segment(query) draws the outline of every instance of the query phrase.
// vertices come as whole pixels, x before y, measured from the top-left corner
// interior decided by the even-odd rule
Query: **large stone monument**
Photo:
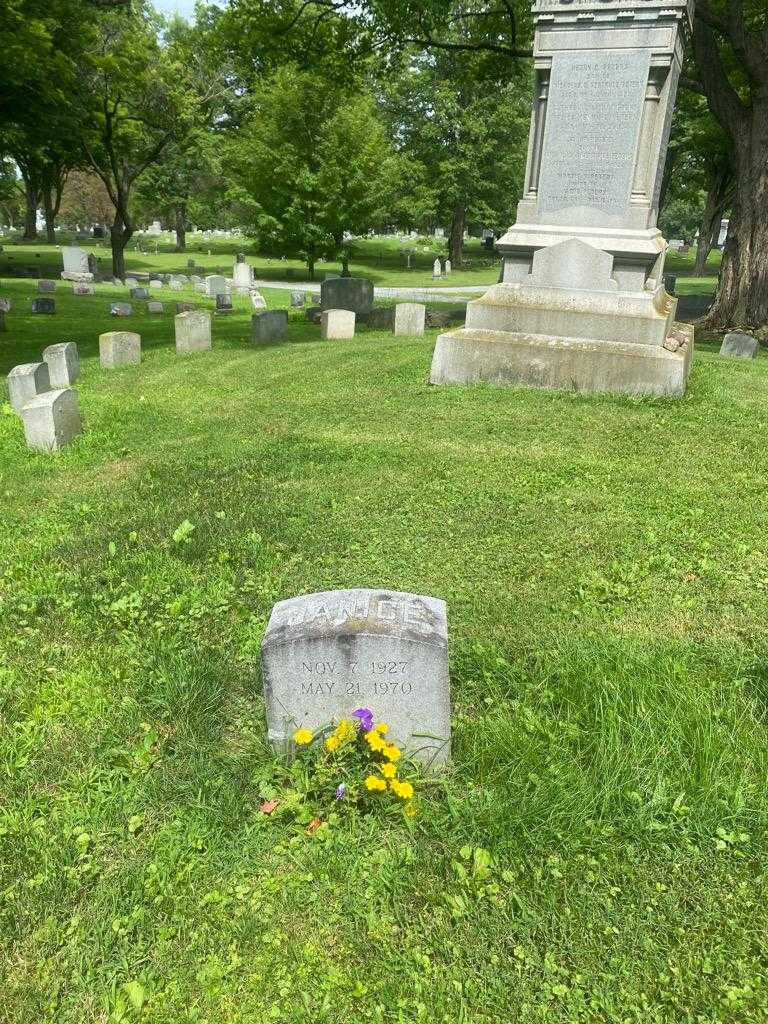
[[[663,269],[666,244],[657,227],[658,201],[675,95],[682,62],[683,37],[689,28],[694,0],[537,0],[533,9],[535,74],[534,96],[526,174],[516,224],[496,243],[504,258],[503,280],[467,307],[466,327],[438,337],[431,372],[432,383],[481,381],[654,395],[681,395],[685,388],[693,347],[693,328],[674,322],[676,300],[663,289]]]

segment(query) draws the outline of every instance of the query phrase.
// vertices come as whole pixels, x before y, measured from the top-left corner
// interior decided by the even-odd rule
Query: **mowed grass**
[[[0,344],[3,372],[58,340],[78,340],[84,366],[77,386],[88,432],[74,446],[52,457],[27,451],[18,418],[0,414],[0,894],[2,1019],[12,1022],[229,1022],[479,1022],[764,1022],[768,1017],[765,981],[768,565],[765,432],[768,358],[742,363],[698,352],[687,397],[671,402],[487,387],[432,388],[425,385],[434,338],[402,339],[361,329],[354,341],[326,342],[292,310],[288,344],[254,349],[246,311],[215,319],[212,352],[176,357],[171,314],[111,321],[105,310],[116,289],[77,299],[60,283],[55,317],[29,316],[30,282],[5,282],[0,291],[15,302]],[[450,771],[422,789],[417,818],[339,814],[313,837],[288,815],[258,812],[277,771],[265,737],[258,650],[273,602],[298,593],[347,586],[381,586],[434,594],[448,601],[455,757]],[[140,330],[144,352],[140,367],[101,371],[97,335],[114,327]],[[196,527],[187,544],[172,538],[185,519]],[[286,293],[267,292],[270,306],[286,303]]]

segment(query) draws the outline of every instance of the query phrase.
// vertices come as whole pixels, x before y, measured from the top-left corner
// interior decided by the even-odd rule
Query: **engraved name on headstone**
[[[648,50],[556,53],[553,57],[550,81],[538,206],[540,213],[550,213],[576,207],[589,207],[612,216],[621,216],[626,210],[629,200],[650,60]]]
[[[356,589],[317,593],[281,601],[274,606],[262,646],[262,666],[269,738],[278,748],[286,748],[295,729],[305,727],[315,731],[349,716],[358,707],[370,708],[376,720],[389,723],[391,739],[427,766],[442,764],[450,757],[450,686],[448,669],[447,614],[445,602],[428,596],[382,590]]]

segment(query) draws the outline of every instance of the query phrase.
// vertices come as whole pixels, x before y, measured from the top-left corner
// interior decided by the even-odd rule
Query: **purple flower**
[[[335,796],[336,800],[340,800],[344,798],[346,794],[346,784],[342,783],[337,787]]]
[[[366,708],[358,708],[352,712],[352,717],[359,718],[362,731],[367,732],[371,731],[374,727],[373,714],[371,710]]]

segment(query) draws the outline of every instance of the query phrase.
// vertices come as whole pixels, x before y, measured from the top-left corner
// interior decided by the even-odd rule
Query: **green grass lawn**
[[[57,456],[30,453],[9,406],[0,415],[0,968],[3,1020],[17,1024],[346,1022],[473,1024],[524,1022],[765,1022],[768,1018],[767,964],[768,572],[765,421],[768,398],[768,357],[745,363],[698,350],[684,400],[643,400],[519,389],[427,387],[434,332],[417,341],[361,329],[354,341],[326,342],[292,310],[287,345],[251,348],[246,310],[215,320],[212,352],[176,357],[171,314],[114,321],[105,312],[117,290],[79,299],[60,283],[55,317],[28,315],[31,282],[2,282],[14,304],[0,348],[3,373],[54,341],[77,340],[84,365],[77,387],[88,432]],[[440,596],[449,604],[454,766],[421,793],[417,818],[339,811],[312,837],[300,815],[258,812],[281,775],[266,741],[258,652],[272,604],[293,594],[349,586],[383,586]],[[97,336],[117,326],[141,331],[143,364],[111,372],[99,368]],[[196,528],[186,544],[172,538],[184,519]],[[286,293],[266,292],[270,306],[286,303]]]

